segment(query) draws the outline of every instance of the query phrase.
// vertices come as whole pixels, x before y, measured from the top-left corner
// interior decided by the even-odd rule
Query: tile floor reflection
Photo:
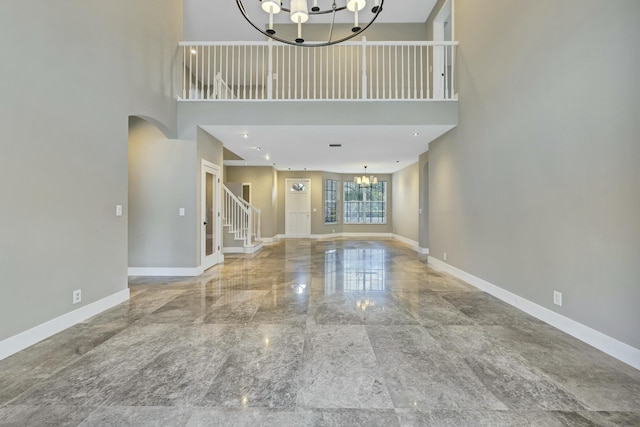
[[[290,240],[273,245],[254,255],[228,255],[225,264],[216,266],[197,278],[131,278],[131,300],[0,362],[0,426],[70,425],[95,426],[221,426],[348,426],[359,425],[404,426],[471,426],[475,425],[594,426],[640,425],[640,372],[454,278],[428,268],[425,258],[392,240],[337,240],[328,241]]]

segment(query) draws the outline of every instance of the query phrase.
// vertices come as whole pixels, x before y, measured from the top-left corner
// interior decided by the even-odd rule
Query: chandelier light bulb
[[[354,25],[352,29],[354,33],[361,31],[362,28],[359,25],[359,11],[363,9],[366,5],[366,0],[349,0],[347,3],[347,9],[354,13]]]
[[[275,14],[279,13],[281,10],[282,1],[270,0],[262,0],[262,8],[265,12]]]
[[[282,5],[281,1],[271,0],[262,0],[262,9],[269,14],[269,17],[267,33],[272,35],[275,34],[275,30],[273,28],[273,15],[279,13],[281,10],[281,5]]]
[[[291,0],[291,8],[290,13],[291,21],[295,23],[299,24],[307,22],[309,18],[307,0]]]

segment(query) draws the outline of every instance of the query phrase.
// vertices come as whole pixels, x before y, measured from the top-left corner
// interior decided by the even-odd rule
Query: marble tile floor
[[[400,243],[387,239],[286,240],[252,255],[226,255],[225,263],[214,267],[198,278],[130,278],[131,300],[0,362],[0,426],[405,426],[640,426],[640,372],[452,277],[432,270],[424,258]]]

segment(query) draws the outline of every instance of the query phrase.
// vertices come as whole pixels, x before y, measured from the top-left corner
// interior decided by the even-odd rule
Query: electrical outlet
[[[73,291],[73,296],[72,298],[73,304],[76,304],[81,302],[81,290],[79,289]]]
[[[444,252],[443,256],[443,260],[446,261],[447,261],[447,252]]]
[[[559,305],[557,306],[562,306],[562,293],[557,291],[554,291],[553,294],[553,300],[554,304]]]

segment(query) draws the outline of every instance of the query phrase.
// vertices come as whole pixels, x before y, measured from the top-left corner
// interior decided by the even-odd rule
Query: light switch
[[[122,205],[116,205],[116,216],[122,216],[123,212]]]
[[[179,208],[179,216],[185,216],[185,208]]]

